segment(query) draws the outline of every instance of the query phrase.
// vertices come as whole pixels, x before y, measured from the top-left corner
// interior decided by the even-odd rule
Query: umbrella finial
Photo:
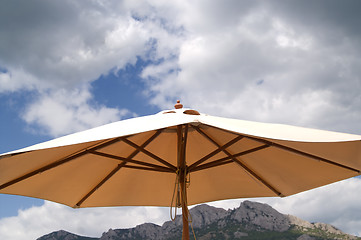
[[[177,102],[174,106],[176,110],[177,109],[183,108],[183,106],[180,102],[180,100],[177,100]]]

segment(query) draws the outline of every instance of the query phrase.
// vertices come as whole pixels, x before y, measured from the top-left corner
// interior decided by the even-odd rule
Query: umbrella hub
[[[183,108],[183,106],[180,102],[180,100],[177,100],[177,103],[174,105],[175,109],[179,109]]]
[[[200,113],[196,110],[187,108],[183,108],[183,106],[178,99],[177,102],[174,106],[176,108],[172,110],[165,110],[158,113],[160,114],[164,114],[175,113],[179,114],[196,115],[200,115]]]

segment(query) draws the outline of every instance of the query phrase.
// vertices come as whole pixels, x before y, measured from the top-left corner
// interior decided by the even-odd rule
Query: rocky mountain
[[[46,240],[99,240],[99,238],[93,238],[81,236],[70,233],[63,230],[60,230],[46,235],[37,239]]]
[[[192,218],[192,225],[196,236],[198,240],[218,239],[242,239],[247,240],[258,239],[265,239],[270,240],[274,239],[295,240],[326,240],[337,239],[348,240],[361,238],[343,233],[343,232],[331,225],[322,223],[311,223],[291,215],[285,215],[280,213],[268,205],[244,200],[238,208],[231,210],[226,210],[209,206],[205,204],[194,207],[190,211]],[[39,238],[37,240],[116,240],[136,239],[138,240],[149,239],[165,240],[176,239],[181,239],[182,225],[182,219],[179,215],[174,222],[169,221],[160,226],[150,223],[142,224],[130,229],[111,229],[107,232],[103,233],[100,238],[91,238],[77,235],[63,231],[54,232]]]

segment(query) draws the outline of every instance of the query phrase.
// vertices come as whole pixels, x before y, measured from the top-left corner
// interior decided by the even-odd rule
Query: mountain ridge
[[[248,201],[243,201],[238,208],[227,210],[210,206],[205,204],[196,206],[190,210],[192,221],[192,225],[198,240],[218,239],[275,239],[318,240],[344,239],[346,240],[361,239],[361,238],[344,233],[332,225],[323,223],[311,223],[294,216],[280,213],[269,205],[261,203]],[[181,239],[182,223],[182,219],[180,215],[173,221],[167,221],[161,226],[151,223],[140,224],[133,228],[125,229],[110,229],[102,234],[101,238],[91,238],[70,233],[62,230],[45,235],[36,240],[96,240],[153,239],[160,240],[177,239]]]

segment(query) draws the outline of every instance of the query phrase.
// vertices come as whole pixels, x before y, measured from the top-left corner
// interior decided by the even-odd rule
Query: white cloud
[[[55,203],[45,201],[44,205],[19,211],[18,216],[0,219],[0,239],[20,240],[27,239],[34,239],[54,231],[65,230],[76,234],[95,237],[100,237],[102,233],[108,231],[108,229],[127,228],[133,227],[145,222],[152,222],[161,224],[169,218],[169,210],[165,208],[147,207],[129,207],[78,209],[74,209]]]
[[[30,74],[26,72],[23,69],[19,68],[15,70],[11,69],[5,72],[0,72],[0,94],[6,92],[14,92],[24,88],[31,90],[33,90],[38,83],[38,79]]]
[[[274,19],[272,25],[274,29],[277,33],[276,36],[276,41],[278,45],[285,48],[289,47],[290,48],[298,48],[304,50],[309,50],[311,46],[312,42],[312,40],[311,36],[307,36],[307,35],[303,36],[296,33],[292,28],[285,23],[276,19]]]
[[[125,109],[109,108],[105,106],[94,104],[92,97],[88,89],[75,89],[71,91],[60,90],[47,93],[41,94],[39,98],[30,104],[23,115],[23,119],[29,124],[34,127],[40,127],[44,132],[53,136],[57,136],[87,129],[118,120],[128,115],[135,116],[129,110]]]

